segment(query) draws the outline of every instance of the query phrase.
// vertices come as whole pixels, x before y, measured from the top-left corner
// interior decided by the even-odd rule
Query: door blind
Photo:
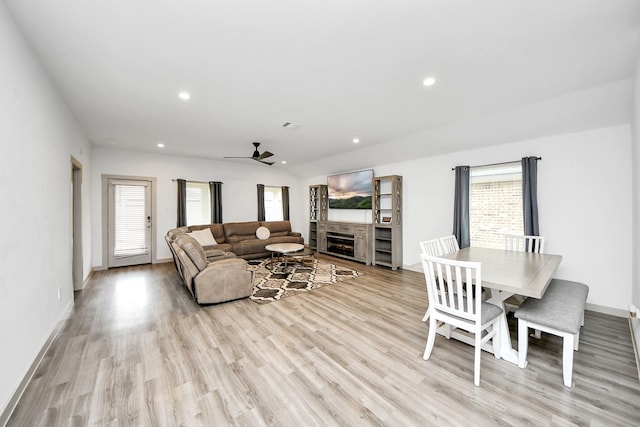
[[[115,235],[114,256],[119,257],[145,254],[149,252],[149,248],[146,243],[146,238],[148,215],[146,211],[145,190],[145,186],[139,185],[123,185],[117,184],[114,186],[115,194]]]

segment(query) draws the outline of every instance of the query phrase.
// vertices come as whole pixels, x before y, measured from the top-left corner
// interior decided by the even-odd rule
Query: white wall
[[[0,340],[2,351],[0,367],[0,413],[4,411],[41,349],[73,303],[71,258],[71,154],[82,163],[84,175],[83,196],[83,215],[89,212],[90,191],[89,178],[89,145],[15,26],[4,4],[0,2],[0,83],[4,91],[0,99],[0,156],[3,160],[0,172],[0,219],[0,233],[3,243],[0,249]],[[83,221],[84,278],[88,275],[91,256],[90,217],[84,216]],[[62,294],[58,300],[58,288]]]
[[[531,140],[374,167],[375,176],[397,174],[403,176],[404,213],[403,238],[404,265],[419,263],[418,241],[451,234],[453,209],[454,179],[452,168],[457,165],[475,165],[516,160],[526,156],[542,156],[538,169],[538,191],[541,234],[546,237],[545,252],[564,255],[555,277],[585,282],[590,286],[589,303],[616,309],[627,309],[631,293],[631,188],[630,127],[625,125]],[[321,176],[305,180],[305,185],[322,183],[327,177]]]
[[[633,190],[632,198],[633,200],[633,235],[633,259],[632,257],[633,273],[632,302],[636,307],[640,308],[640,56],[639,54],[635,72],[632,125],[632,152],[633,174],[632,186]]]
[[[298,231],[300,227],[307,227],[302,210],[304,198],[299,198],[299,180],[286,171],[286,167],[278,165],[268,166],[247,160],[246,164],[235,162],[228,162],[160,154],[154,154],[103,147],[93,147],[92,179],[93,255],[93,265],[97,267],[102,266],[102,194],[101,183],[103,174],[110,175],[144,176],[157,178],[157,214],[155,219],[157,247],[156,258],[160,260],[171,258],[171,253],[163,237],[169,229],[176,227],[177,198],[177,187],[173,179],[181,178],[193,181],[222,181],[223,211],[223,222],[255,221],[257,217],[257,184],[290,187],[290,214],[293,230]]]

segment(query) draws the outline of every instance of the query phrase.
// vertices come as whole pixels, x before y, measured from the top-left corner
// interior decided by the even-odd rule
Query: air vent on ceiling
[[[284,128],[290,130],[295,130],[301,127],[302,126],[298,123],[290,122],[286,122],[281,126]]]

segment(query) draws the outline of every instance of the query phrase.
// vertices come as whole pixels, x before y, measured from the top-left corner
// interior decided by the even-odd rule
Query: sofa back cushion
[[[208,262],[204,250],[197,240],[190,236],[186,234],[181,234],[176,237],[176,242],[184,251],[199,271],[204,270],[207,266]]]
[[[291,226],[290,221],[263,221],[259,224],[268,228],[270,232],[271,237],[287,236],[291,230]]]
[[[260,224],[257,220],[252,222],[224,223],[224,231],[227,241],[231,243],[243,241],[243,240],[256,239],[256,232]]]
[[[190,231],[188,227],[180,227],[178,228],[169,230],[167,233],[167,237],[172,241],[174,240],[177,235],[182,234],[188,233]]]
[[[204,225],[198,225],[188,226],[188,230],[192,232],[194,231],[206,229],[206,228],[210,229],[215,240],[217,244],[225,243],[225,235],[224,231],[223,224],[206,224]]]

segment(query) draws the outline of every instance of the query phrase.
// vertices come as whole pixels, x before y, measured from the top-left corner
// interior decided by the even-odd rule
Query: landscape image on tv
[[[371,209],[372,205],[372,192],[371,183],[373,176],[373,170],[365,170],[328,176],[327,178],[329,201],[329,208],[338,209]]]

